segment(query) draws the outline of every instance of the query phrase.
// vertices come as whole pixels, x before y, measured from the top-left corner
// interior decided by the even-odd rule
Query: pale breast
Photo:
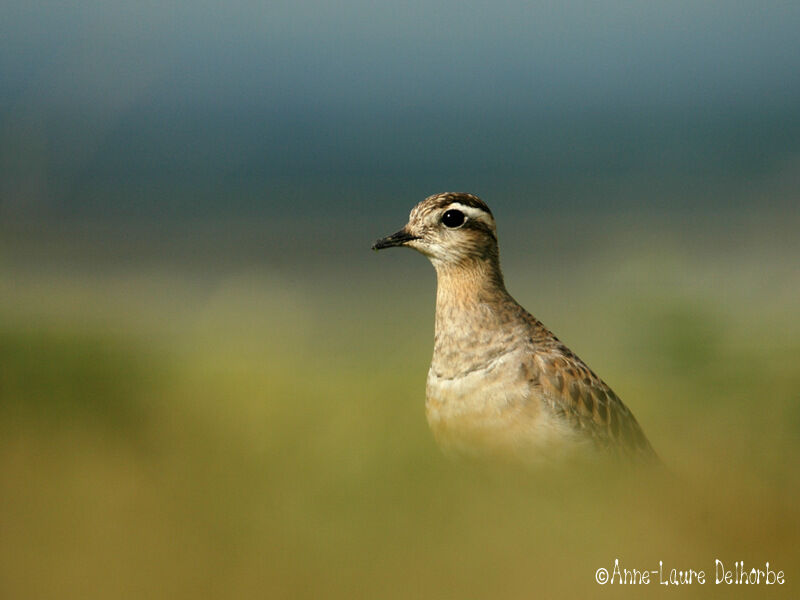
[[[426,409],[427,419],[437,441],[446,452],[461,455],[502,457],[529,462],[557,457],[573,452],[578,441],[574,431],[543,404],[540,393],[532,379],[522,352],[511,352],[496,358],[483,367],[454,377],[441,377],[431,368],[428,375]]]

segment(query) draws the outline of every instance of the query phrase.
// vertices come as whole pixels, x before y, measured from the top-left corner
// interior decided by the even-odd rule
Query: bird
[[[410,247],[428,257],[436,272],[437,280],[433,354],[427,378],[425,413],[434,438],[445,454],[476,459],[496,459],[532,465],[551,464],[565,461],[609,458],[640,464],[660,461],[631,411],[605,382],[549,330],[517,302],[506,289],[500,264],[495,218],[486,203],[473,193],[449,192],[428,196],[411,210],[408,223],[399,231],[376,241],[372,248]]]

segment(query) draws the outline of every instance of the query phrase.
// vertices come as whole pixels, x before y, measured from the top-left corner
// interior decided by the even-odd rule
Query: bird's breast
[[[536,454],[535,450],[559,445],[572,434],[543,406],[541,396],[537,391],[537,384],[518,352],[511,352],[497,357],[482,367],[454,376],[442,376],[432,365],[427,381],[426,416],[437,442],[449,453],[472,456],[532,457]]]

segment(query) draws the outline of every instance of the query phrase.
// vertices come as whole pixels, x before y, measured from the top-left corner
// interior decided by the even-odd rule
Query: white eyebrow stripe
[[[454,202],[448,206],[448,209],[458,209],[471,219],[480,221],[489,226],[493,232],[496,230],[495,222],[491,215],[481,209],[464,205],[458,202]]]

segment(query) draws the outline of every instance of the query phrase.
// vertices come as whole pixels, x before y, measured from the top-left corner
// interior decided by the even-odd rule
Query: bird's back
[[[527,313],[531,330],[539,333],[539,340],[534,346],[530,361],[533,365],[530,381],[540,392],[540,399],[557,418],[565,422],[581,436],[590,439],[594,446],[619,456],[648,460],[656,459],[656,455],[633,414],[610,387],[599,377],[574,353],[532,316]]]

